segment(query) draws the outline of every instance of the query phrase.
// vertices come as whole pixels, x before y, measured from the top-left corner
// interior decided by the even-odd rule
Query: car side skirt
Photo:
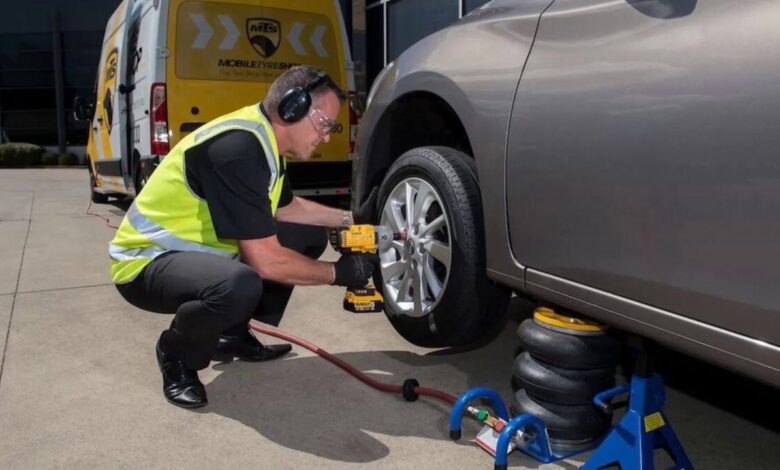
[[[513,282],[496,272],[489,273],[490,277],[504,283],[511,284],[531,295],[587,315],[620,329],[647,337],[667,346],[739,373],[780,388],[780,347],[757,339],[748,337],[664,310],[643,304],[558,277],[527,268],[523,290],[523,281],[512,277]]]

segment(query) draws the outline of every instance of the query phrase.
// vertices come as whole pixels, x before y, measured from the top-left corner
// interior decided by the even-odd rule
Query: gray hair
[[[286,92],[297,87],[303,87],[312,82],[320,73],[324,73],[321,69],[312,66],[304,65],[298,65],[288,69],[273,82],[263,102],[263,106],[270,116],[278,118],[278,109],[280,101]],[[323,94],[329,91],[334,92],[342,103],[346,100],[347,95],[326,73],[325,80],[309,92],[312,98]]]

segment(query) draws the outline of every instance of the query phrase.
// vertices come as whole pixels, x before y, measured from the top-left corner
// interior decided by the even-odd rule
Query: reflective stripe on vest
[[[166,251],[195,251],[207,253],[229,258],[235,258],[236,254],[181,239],[158,224],[143,216],[138,210],[134,201],[126,214],[127,221],[137,232],[156,245],[153,246],[129,249],[113,244],[109,244],[109,253],[111,258],[117,261],[124,261],[142,258],[153,259]]]
[[[119,262],[124,261],[129,261],[141,259],[153,259],[167,251],[166,249],[160,247],[152,246],[143,248],[129,249],[113,244],[109,244],[109,255],[111,259]]]
[[[207,253],[233,259],[239,255],[238,240],[218,238],[207,202],[192,191],[187,180],[185,154],[188,150],[217,135],[232,130],[242,130],[252,133],[258,140],[266,156],[270,172],[268,192],[273,216],[277,209],[285,176],[270,122],[261,113],[258,106],[252,105],[215,119],[182,139],[162,161],[129,209],[109,247],[112,280],[119,284],[128,282],[135,278],[149,262],[168,251],[189,251]]]

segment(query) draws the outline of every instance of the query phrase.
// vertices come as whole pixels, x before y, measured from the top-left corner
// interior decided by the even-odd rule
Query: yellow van
[[[338,0],[208,0],[124,0],[110,18],[106,29],[92,104],[86,108],[81,102],[75,105],[77,117],[92,123],[87,148],[93,202],[105,202],[109,196],[135,196],[158,163],[180,139],[211,119],[262,99],[272,81],[288,68],[297,64],[308,64],[321,68],[354,97],[354,77],[346,30]],[[339,117],[342,131],[333,135],[329,143],[321,145],[311,162],[289,164],[288,170],[294,191],[299,195],[346,194],[349,190],[351,165],[348,161],[353,146],[357,122],[354,106],[344,106]]]

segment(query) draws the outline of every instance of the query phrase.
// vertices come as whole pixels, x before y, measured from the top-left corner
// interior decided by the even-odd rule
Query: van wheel
[[[481,197],[473,166],[468,164],[470,157],[456,150],[444,147],[422,147],[408,151],[393,163],[379,189],[379,222],[397,232],[406,231],[407,239],[393,242],[392,246],[379,253],[380,265],[375,282],[385,299],[385,312],[392,325],[405,339],[419,346],[434,347],[464,345],[475,342],[489,327],[502,320],[510,295],[509,291],[492,283],[486,276],[486,266]]]
[[[90,184],[91,202],[99,204],[104,204],[108,202],[108,196],[102,193],[96,191],[96,179],[93,170],[91,161],[88,156],[88,167]]]
[[[141,191],[145,186],[147,182],[147,176],[143,172],[139,164],[136,169],[135,178],[134,186],[135,184],[135,194],[137,198]]]

